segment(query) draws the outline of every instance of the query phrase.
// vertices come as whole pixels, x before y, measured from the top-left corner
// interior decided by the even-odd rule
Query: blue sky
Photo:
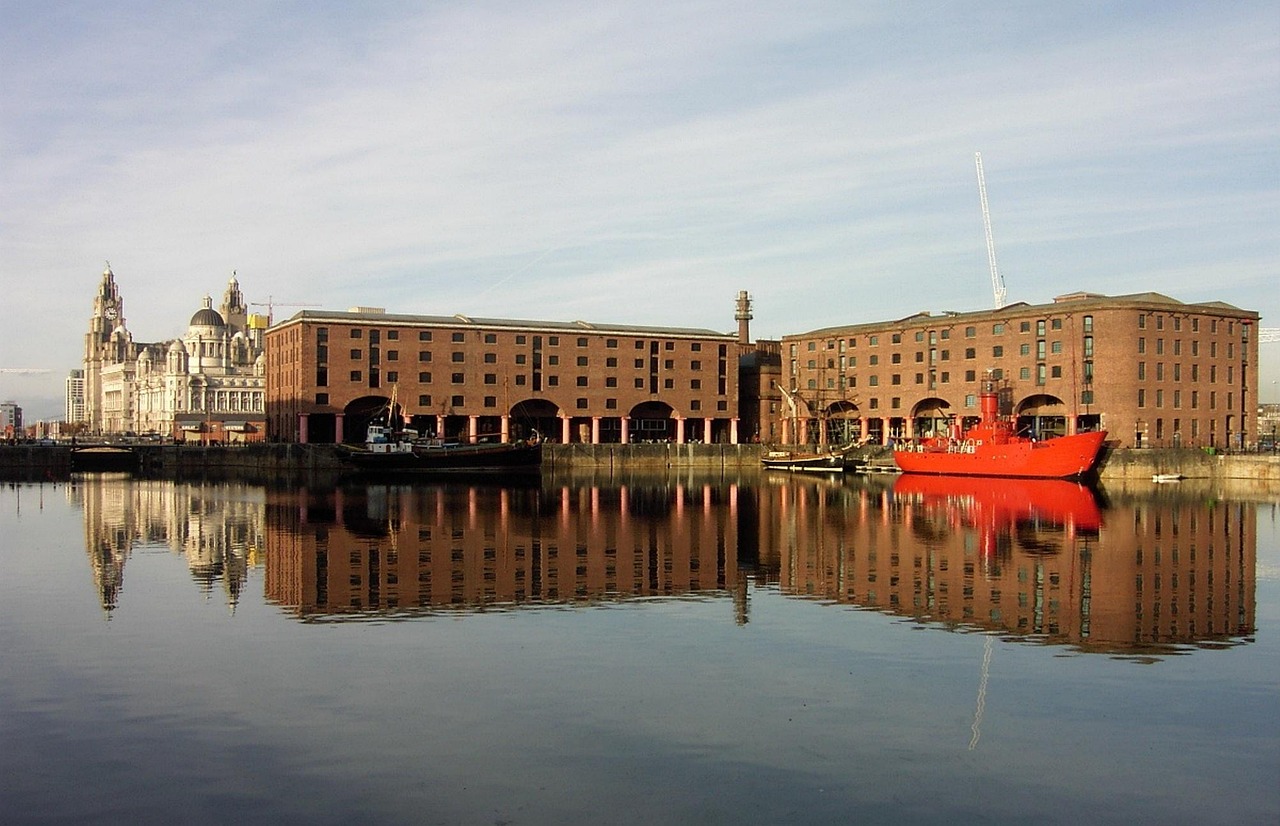
[[[37,415],[57,415],[66,371],[78,366],[95,288],[108,259],[123,293],[128,327],[144,342],[179,336],[206,292],[217,299],[234,269],[249,301],[382,306],[392,311],[703,327],[731,332],[736,291],[752,292],[757,337],[932,311],[983,309],[993,304],[973,160],[982,151],[1000,268],[1011,301],[1043,302],[1076,289],[1115,294],[1155,289],[1185,301],[1222,300],[1263,313],[1264,327],[1280,327],[1280,17],[1273,3],[723,2],[48,3],[0,1],[0,317],[0,368],[48,368],[46,376],[0,375],[0,394]],[[1263,345],[1263,399],[1276,401],[1280,344]]]

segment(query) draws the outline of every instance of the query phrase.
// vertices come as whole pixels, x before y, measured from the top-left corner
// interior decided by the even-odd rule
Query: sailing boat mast
[[[792,443],[798,444],[798,413],[796,401],[793,394],[789,392],[779,383],[775,382],[775,385],[790,409],[791,433],[791,437]]]

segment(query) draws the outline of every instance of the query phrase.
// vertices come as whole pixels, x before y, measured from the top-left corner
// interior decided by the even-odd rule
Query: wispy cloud
[[[1258,279],[1280,256],[1271,216],[1277,207],[1280,26],[1268,4],[999,5],[966,10],[950,4],[738,3],[565,4],[344,5],[7,4],[0,13],[5,83],[0,90],[0,275],[9,294],[0,362],[63,369],[74,367],[102,259],[111,258],[124,291],[131,329],[143,340],[177,336],[204,292],[219,293],[233,268],[253,300],[385,305],[396,310],[732,327],[732,298],[739,288],[756,294],[756,332],[769,335],[932,309],[974,309],[991,301],[971,157],[983,150],[1000,254],[1012,297],[1039,302],[1063,291],[1158,289],[1188,300],[1220,298],[1276,316],[1280,307]]]

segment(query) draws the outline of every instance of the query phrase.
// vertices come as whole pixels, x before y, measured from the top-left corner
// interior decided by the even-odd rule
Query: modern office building
[[[1059,296],[1047,305],[1019,303],[988,311],[913,315],[893,321],[826,328],[783,337],[776,365],[761,367],[757,405],[761,440],[788,443],[884,442],[932,436],[954,419],[977,421],[979,380],[988,373],[1003,383],[1003,411],[1018,418],[1020,429],[1041,439],[1086,430],[1106,429],[1112,442],[1122,447],[1179,446],[1240,448],[1257,442],[1259,314],[1220,302],[1185,303],[1157,293],[1109,296],[1081,292]]]
[[[266,332],[267,419],[271,438],[291,442],[360,442],[370,421],[381,418],[394,400],[401,421],[424,434],[457,440],[509,440],[533,433],[561,443],[739,442],[738,359],[745,348],[747,319],[740,319],[738,336],[712,330],[589,323],[392,314],[381,308],[357,308],[344,312],[304,310]]]
[[[65,398],[64,421],[70,424],[85,422],[85,382],[83,369],[70,370],[65,383]]]
[[[21,407],[11,400],[0,403],[0,435],[7,439],[24,437],[23,422],[23,412]]]

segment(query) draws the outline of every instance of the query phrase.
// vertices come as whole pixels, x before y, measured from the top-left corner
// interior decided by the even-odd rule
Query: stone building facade
[[[346,312],[304,310],[267,331],[267,415],[272,439],[301,442],[360,442],[368,424],[384,415],[394,398],[397,416],[421,433],[449,439],[505,441],[537,433],[560,443],[698,442],[739,442],[738,373],[741,337],[710,330],[483,318],[389,314],[379,308],[357,308]]]
[[[161,343],[136,342],[126,324],[123,300],[109,265],[101,280],[85,340],[83,377],[83,419],[88,434],[152,434],[181,441],[216,442],[258,441],[264,438],[265,357],[262,346],[267,319],[250,313],[234,274],[225,289],[220,311],[214,309],[208,295],[191,318],[184,336]]]
[[[919,314],[893,321],[822,329],[783,337],[775,376],[761,375],[758,401],[762,440],[789,443],[885,442],[930,436],[956,416],[966,425],[978,419],[978,380],[988,373],[1003,382],[1005,412],[1017,418],[1020,430],[1041,438],[1103,428],[1117,446],[1249,447],[1257,441],[1259,314],[1220,302],[1185,303],[1154,292],[1114,297],[1075,292],[1041,305],[1018,303],[1000,309],[967,313]]]

